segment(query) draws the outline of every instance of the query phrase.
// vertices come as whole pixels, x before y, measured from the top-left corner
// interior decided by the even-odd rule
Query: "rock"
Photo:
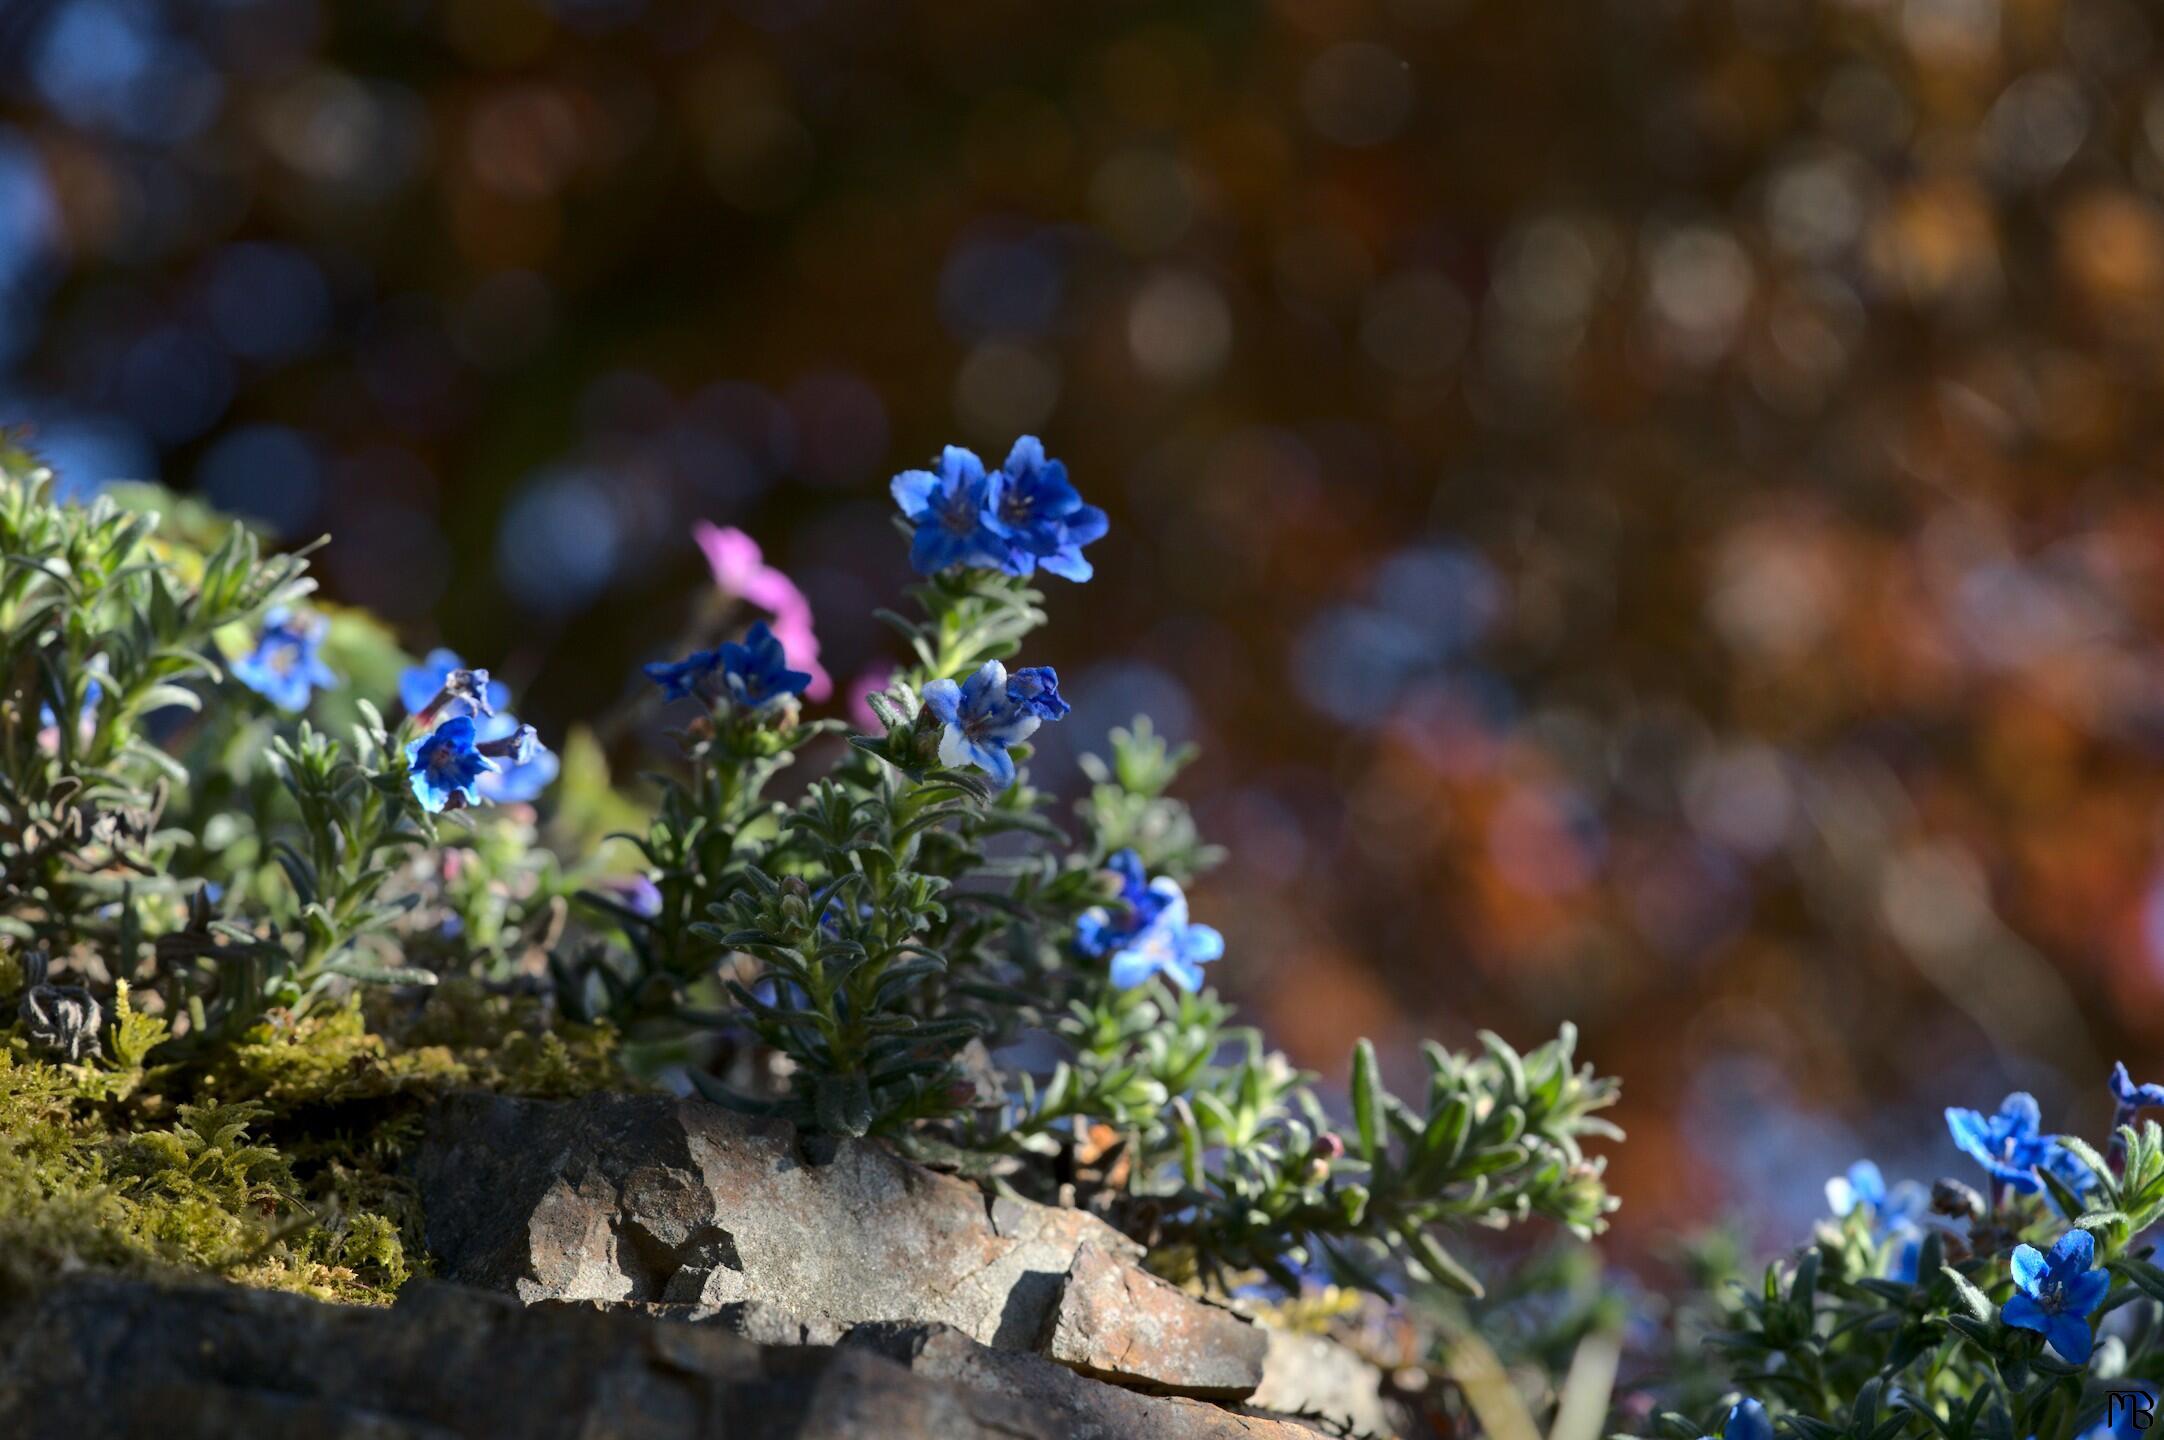
[[[1229,1310],[1204,1302],[1094,1244],[1084,1244],[1076,1253],[1036,1346],[1043,1355],[1089,1376],[1140,1389],[1208,1398],[1246,1399],[1261,1383],[1268,1338],[1265,1332]]]
[[[1025,1400],[917,1374],[865,1347],[762,1347],[718,1329],[661,1322],[645,1316],[520,1307],[513,1299],[420,1281],[391,1309],[333,1306],[295,1296],[230,1287],[169,1289],[110,1279],[76,1279],[0,1311],[0,1432],[14,1440],[223,1440],[281,1434],[335,1440],[754,1440],[1061,1440],[1061,1433]]]
[[[1027,1349],[1042,1332],[1076,1253],[1087,1242],[1111,1264],[1139,1260],[1140,1248],[1092,1215],[1006,1199],[992,1199],[970,1182],[922,1169],[875,1142],[842,1142],[828,1163],[807,1165],[785,1123],[754,1121],[708,1103],[657,1096],[590,1096],[566,1102],[468,1094],[451,1097],[433,1112],[417,1166],[430,1247],[445,1278],[512,1293],[524,1300],[628,1300],[708,1306],[758,1301],[812,1325],[886,1320],[942,1323],[995,1348]]]
[[[759,1345],[726,1329],[733,1322],[786,1334],[797,1328],[769,1307],[575,1303],[523,1306],[509,1297],[438,1282],[414,1282],[391,1309],[335,1306],[285,1294],[226,1287],[167,1288],[109,1278],[80,1277],[0,1308],[0,1434],[15,1440],[220,1440],[285,1434],[324,1440],[930,1440],[1313,1440],[1316,1431],[1280,1418],[1230,1411],[1193,1400],[1144,1396],[1085,1379],[1027,1352],[995,1351],[946,1326],[858,1325],[837,1345]]]
[[[1322,1335],[1278,1329],[1266,1329],[1268,1347],[1263,1366],[1263,1378],[1250,1403],[1262,1409],[1295,1415],[1319,1417],[1357,1435],[1392,1436],[1398,1429],[1381,1395],[1382,1371],[1349,1349]]]
[[[843,1341],[846,1347],[867,1349],[922,1376],[1026,1401],[1052,1432],[1068,1440],[1314,1440],[1317,1431],[1287,1419],[1244,1409],[1236,1411],[1185,1397],[1145,1395],[1089,1379],[1033,1354],[985,1348],[949,1327],[875,1323],[853,1327]]]

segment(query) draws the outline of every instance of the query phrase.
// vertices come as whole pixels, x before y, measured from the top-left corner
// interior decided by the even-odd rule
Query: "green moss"
[[[523,1094],[562,1095],[625,1085],[606,1030],[546,1029],[536,1002],[491,995],[471,985],[446,985],[417,1006],[365,1015],[358,1000],[295,1023],[266,1022],[198,1070],[147,1064],[165,1026],[117,997],[104,1055],[80,1066],[35,1056],[20,1034],[0,1030],[0,1287],[16,1291],[84,1266],[148,1275],[216,1274],[238,1282],[353,1303],[384,1304],[423,1262],[420,1200],[402,1171],[431,1095],[472,1085]]]

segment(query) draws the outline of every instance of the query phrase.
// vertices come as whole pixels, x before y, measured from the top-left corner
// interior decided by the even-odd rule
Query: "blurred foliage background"
[[[1414,1071],[1413,1038],[1582,1025],[1585,1055],[1626,1079],[1617,1239],[1635,1249],[1732,1207],[1785,1241],[1819,1208],[1818,1180],[1870,1152],[1899,1177],[1955,1171],[1936,1113],[2032,1087],[2051,1127],[2098,1129],[2109,1060],[2164,1060],[2164,886],[2157,819],[2164,731],[2164,505],[2155,453],[2164,389],[2164,18],[2134,0],[1181,0],[1055,5],[973,0],[0,0],[0,406],[79,490],[127,476],[193,489],[295,543],[329,531],[328,592],[495,668],[546,734],[608,711],[713,606],[693,521],[743,526],[811,595],[837,695],[897,652],[869,613],[907,579],[883,482],[951,439],[998,458],[1016,433],[1040,432],[1115,526],[1086,588],[1052,580],[1054,625],[1028,659],[1059,666],[1077,713],[1039,736],[1038,782],[1073,790],[1075,755],[1139,709],[1206,750],[1187,787],[1232,858],[1196,899],[1231,944],[1217,979],[1297,1057],[1329,1065],[1363,1032]],[[619,771],[651,761],[619,730]]]

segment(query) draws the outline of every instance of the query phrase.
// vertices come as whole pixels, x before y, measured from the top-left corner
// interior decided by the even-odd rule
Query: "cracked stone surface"
[[[317,1440],[910,1440],[1313,1440],[1318,1431],[1294,1420],[1179,1398],[1146,1396],[1089,1380],[1030,1353],[991,1350],[948,1326],[875,1323],[851,1327],[836,1345],[800,1342],[811,1330],[769,1306],[587,1301],[523,1306],[510,1297],[440,1282],[415,1282],[392,1309],[340,1306],[232,1286],[174,1287],[84,1275],[0,1307],[0,1435],[16,1440],[213,1440],[291,1435]],[[778,1344],[757,1343],[746,1332],[776,1335]]]
[[[1086,1375],[1138,1389],[1216,1399],[1246,1399],[1259,1388],[1269,1341],[1266,1333],[1231,1311],[1208,1303],[1094,1245],[1086,1243],[1077,1250],[1036,1346],[1043,1354]]]
[[[14,1440],[215,1440],[286,1435],[331,1440],[871,1440],[1063,1440],[1063,1433],[1027,1400],[914,1372],[867,1347],[763,1346],[716,1328],[662,1322],[637,1314],[521,1306],[506,1296],[419,1281],[390,1309],[339,1306],[239,1287],[166,1288],[105,1278],[78,1278],[0,1309],[0,1432]],[[1143,1428],[1134,1436],[1181,1433]]]
[[[757,1121],[709,1104],[660,1096],[592,1096],[552,1102],[469,1093],[448,1098],[434,1110],[416,1168],[427,1217],[427,1240],[445,1278],[514,1294],[521,1300],[629,1301],[715,1307],[756,1302],[817,1328],[884,1320],[945,1324],[989,1347],[1028,1350],[1043,1332],[1077,1252],[1087,1244],[1110,1265],[1132,1268],[1140,1248],[1092,1215],[987,1196],[968,1181],[924,1170],[874,1142],[843,1142],[829,1163],[808,1166],[786,1124]]]

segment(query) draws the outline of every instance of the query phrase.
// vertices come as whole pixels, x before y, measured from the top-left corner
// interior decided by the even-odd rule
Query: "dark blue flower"
[[[2075,1364],[2085,1363],[2091,1353],[2093,1337],[2087,1317],[2100,1306],[2110,1286],[2109,1273],[2093,1269],[2096,1242],[2089,1231],[2077,1228],[2063,1234],[2047,1255],[2028,1244],[2017,1245],[2011,1257],[2011,1270],[2018,1292],[2002,1306],[2001,1319],[2008,1325],[2041,1333],[2064,1359]]]
[[[1094,569],[1081,552],[1083,546],[1103,537],[1109,526],[1104,510],[1085,504],[1069,480],[1063,463],[1047,458],[1041,441],[1026,435],[1016,441],[1003,467],[990,478],[988,528],[1009,547],[1004,568],[1015,575],[1028,576],[1039,565],[1049,572],[1077,582],[1090,580]]]
[[[736,705],[753,710],[763,709],[802,694],[813,678],[809,673],[788,668],[785,650],[764,621],[754,624],[742,643],[724,643],[718,652],[725,686]]]
[[[2023,1091],[2008,1095],[1995,1115],[1987,1116],[1973,1110],[1951,1107],[1945,1113],[1950,1133],[1958,1146],[1981,1164],[1997,1182],[2011,1186],[2019,1193],[2035,1193],[2043,1187],[2037,1173],[2041,1166],[2080,1192],[2093,1184],[2093,1175],[2053,1137],[2040,1133],[2040,1110],[2034,1098]]]
[[[661,686],[666,700],[694,698],[699,694],[699,686],[722,666],[722,653],[718,650],[694,652],[681,661],[648,663],[642,667],[646,677]]]
[[[1111,955],[1109,973],[1112,983],[1119,989],[1133,988],[1159,973],[1189,993],[1200,989],[1203,982],[1201,966],[1223,957],[1224,937],[1211,926],[1190,922],[1186,897],[1177,882],[1162,876],[1151,883],[1150,890],[1159,903],[1155,916],[1137,933],[1127,939]]]
[[[2164,1086],[2152,1083],[2134,1084],[2123,1062],[2117,1062],[2114,1067],[2109,1083],[2120,1114],[2119,1123],[2123,1123],[2136,1111],[2143,1108],[2164,1107]]]
[[[509,691],[502,683],[489,680],[487,670],[469,670],[457,652],[441,647],[432,650],[421,662],[400,672],[399,699],[406,712],[425,723],[436,713],[446,716],[462,714],[490,714],[502,711],[509,703]],[[478,701],[461,692],[464,686],[446,688],[453,675],[460,672],[471,675],[478,690]]]
[[[321,618],[277,609],[268,615],[254,651],[231,666],[234,677],[284,710],[297,712],[305,708],[315,689],[336,687],[338,679],[323,662],[318,651],[329,627]]]
[[[502,711],[476,721],[476,749],[497,763],[494,770],[481,776],[477,785],[483,798],[498,804],[528,803],[538,798],[560,773],[560,760],[554,752],[540,742],[532,726],[520,724],[514,716]]]
[[[937,471],[912,470],[893,477],[890,493],[915,529],[910,563],[919,574],[932,575],[957,566],[994,569],[1009,568],[1010,548],[1005,539],[991,528],[989,506],[990,480],[979,457],[965,448],[949,446],[941,454]]]
[[[1071,707],[1059,694],[1059,681],[1055,670],[1048,666],[1022,668],[1012,673],[1007,684],[1008,695],[1041,719],[1057,721],[1068,714]]]
[[[1101,957],[1153,922],[1166,903],[1165,898],[1152,890],[1138,853],[1131,849],[1122,849],[1108,858],[1105,867],[1119,879],[1120,891],[1117,907],[1093,907],[1076,920],[1076,945],[1083,955]]]
[[[441,813],[455,798],[464,805],[480,804],[479,780],[498,769],[497,763],[477,750],[475,721],[470,716],[458,716],[447,720],[428,735],[406,745],[410,788],[427,812]]]
[[[1773,1440],[1774,1431],[1771,1420],[1763,1404],[1755,1399],[1746,1397],[1732,1407],[1724,1424],[1721,1440]]]
[[[1045,718],[1056,718],[1068,708],[1057,696],[1057,678],[1047,667],[1017,672],[1030,680],[1011,683],[1003,664],[990,660],[960,685],[949,679],[934,680],[923,691],[924,708],[944,726],[938,755],[942,764],[953,768],[972,764],[985,771],[1002,789],[1013,782],[1016,770],[1007,748],[1028,738]]]

